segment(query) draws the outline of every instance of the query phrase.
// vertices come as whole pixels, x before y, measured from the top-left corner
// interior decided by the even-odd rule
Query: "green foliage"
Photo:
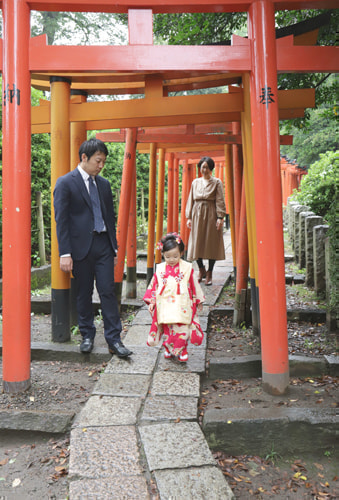
[[[208,44],[222,42],[230,40],[231,36],[235,31],[244,27],[247,17],[246,13],[178,13],[174,14],[159,14],[154,16],[154,34],[159,43],[166,43],[170,45],[191,45]]]
[[[339,168],[339,150],[320,155],[320,160],[314,163],[310,168],[307,175],[303,176],[300,186],[300,190],[293,196],[299,202],[308,206],[316,214],[323,217],[327,220],[332,206],[337,203],[336,195],[338,190]]]
[[[295,193],[293,197],[300,203],[310,206],[310,209],[317,215],[324,217],[329,226],[328,234],[330,243],[329,272],[331,285],[330,289],[329,306],[334,311],[339,309],[339,255],[338,251],[339,239],[339,208],[338,204],[339,194],[339,150],[320,155],[320,160],[312,165],[309,170],[307,175],[303,177],[300,186],[300,191]]]
[[[32,36],[46,34],[49,46],[56,43],[77,45],[80,44],[97,44],[101,43],[112,44],[119,44],[126,43],[127,37],[127,31],[121,21],[124,18],[115,14],[92,12],[61,12],[33,11],[31,16],[32,22],[31,32]]]

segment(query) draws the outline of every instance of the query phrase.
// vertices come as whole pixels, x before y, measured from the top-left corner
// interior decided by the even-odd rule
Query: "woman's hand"
[[[187,226],[190,230],[192,226],[192,220],[191,219],[187,219]]]
[[[219,230],[223,227],[223,221],[224,223],[223,219],[218,218],[216,222],[216,229]]]
[[[153,315],[153,310],[154,312],[155,305],[154,303],[150,303],[148,307],[148,309],[151,315]]]

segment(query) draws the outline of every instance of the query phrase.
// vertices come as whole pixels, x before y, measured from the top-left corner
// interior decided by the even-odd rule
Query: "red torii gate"
[[[278,113],[276,100],[277,88],[277,71],[292,72],[335,72],[338,68],[335,47],[293,47],[293,37],[280,43],[275,41],[274,20],[274,9],[322,8],[337,8],[337,0],[162,0],[161,6],[157,0],[5,0],[1,4],[3,11],[4,28],[3,59],[3,203],[3,383],[5,392],[17,392],[30,387],[30,76],[36,72],[59,73],[106,71],[127,72],[182,72],[231,71],[242,72],[249,76],[247,84],[251,91],[250,104],[254,175],[261,317],[263,386],[268,391],[279,394],[286,390],[289,379],[281,203]],[[30,9],[62,11],[129,12],[130,45],[115,47],[77,47],[47,46],[30,38]],[[249,39],[231,47],[187,46],[152,46],[152,13],[179,12],[221,12],[248,11]],[[62,150],[57,159],[62,162]]]

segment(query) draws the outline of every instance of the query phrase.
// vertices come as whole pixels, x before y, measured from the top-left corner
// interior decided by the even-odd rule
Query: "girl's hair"
[[[206,162],[211,172],[214,169],[215,165],[215,163],[213,159],[209,157],[205,156],[201,158],[198,164],[198,165],[199,170],[202,165],[202,164]]]
[[[178,247],[181,254],[183,252],[185,247],[183,242],[180,236],[176,233],[168,233],[160,240],[159,245],[160,248],[162,253],[166,252],[176,247]]]

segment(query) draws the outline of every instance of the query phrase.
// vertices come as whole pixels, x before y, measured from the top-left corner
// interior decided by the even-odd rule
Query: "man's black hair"
[[[107,158],[108,154],[108,150],[104,142],[98,139],[94,138],[87,140],[82,143],[79,149],[79,157],[81,162],[82,160],[82,154],[86,155],[88,160],[98,151],[103,152]]]

